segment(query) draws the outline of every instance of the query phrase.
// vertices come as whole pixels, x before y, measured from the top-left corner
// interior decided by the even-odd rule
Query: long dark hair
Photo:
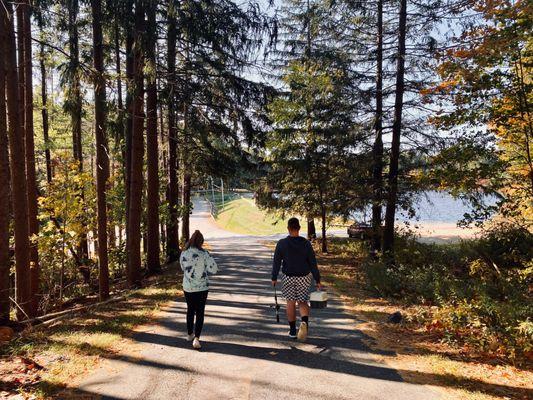
[[[202,246],[204,242],[204,238],[202,234],[199,230],[195,230],[188,241],[185,246],[185,249],[189,249],[191,247],[198,248],[196,249],[203,250]]]

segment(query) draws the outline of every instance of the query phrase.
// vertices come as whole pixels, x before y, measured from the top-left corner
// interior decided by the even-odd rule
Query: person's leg
[[[299,303],[298,301],[298,306],[300,315],[303,322],[308,322],[309,315],[310,311],[309,303],[306,301],[300,301]]]
[[[198,293],[196,308],[196,317],[195,332],[195,337],[200,338],[204,322],[205,307],[208,295],[208,291],[203,291]]]
[[[306,340],[308,332],[309,315],[309,311],[310,311],[308,302],[309,298],[309,289],[311,282],[311,275],[309,275],[301,278],[298,283],[297,296],[298,300],[298,306],[302,322],[298,331],[298,339],[303,341]]]
[[[291,300],[287,300],[287,304],[286,309],[288,322],[290,327],[290,334],[295,336],[296,332],[296,301]]]
[[[187,312],[186,316],[187,330],[188,335],[192,334],[194,330],[194,318],[195,310],[196,306],[194,300],[194,293],[184,292],[185,297],[187,305]]]

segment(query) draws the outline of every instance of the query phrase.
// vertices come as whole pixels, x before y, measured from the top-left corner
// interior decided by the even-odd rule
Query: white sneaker
[[[307,337],[308,333],[308,325],[306,322],[302,322],[299,328],[297,338],[301,341],[305,341]]]
[[[195,336],[194,334],[188,334],[187,337],[187,341],[194,341],[192,340],[196,337]]]
[[[193,341],[193,348],[197,350],[201,349],[201,342],[200,344],[199,338],[195,337]]]

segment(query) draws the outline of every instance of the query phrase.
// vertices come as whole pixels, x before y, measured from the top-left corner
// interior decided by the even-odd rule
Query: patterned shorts
[[[282,293],[283,297],[287,300],[304,302],[309,300],[310,287],[312,282],[312,273],[304,276],[290,276],[282,275]]]

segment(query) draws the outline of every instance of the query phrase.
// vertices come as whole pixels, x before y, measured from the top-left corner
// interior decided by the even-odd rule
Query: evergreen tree
[[[147,61],[147,95],[147,120],[146,125],[147,147],[147,256],[146,262],[148,271],[152,273],[158,272],[160,267],[159,202],[159,155],[157,129],[157,104],[158,100],[157,93],[156,73],[157,69],[156,49],[157,37],[157,27],[156,14],[157,4],[155,0],[150,0],[147,4],[147,43],[146,47]]]
[[[31,308],[30,247],[28,219],[28,210],[27,183],[25,163],[25,152],[22,127],[23,116],[21,112],[19,93],[19,72],[17,68],[17,48],[15,35],[13,7],[9,1],[3,1],[1,10],[7,39],[5,43],[5,61],[7,107],[9,122],[8,132],[10,156],[10,171],[12,186],[11,196],[14,220],[16,283],[15,299],[17,303],[17,317],[20,321],[31,315]]]
[[[275,130],[269,143],[267,161],[271,165],[270,177],[261,190],[260,202],[264,205],[271,206],[310,217],[320,217],[322,221],[322,251],[327,253],[326,226],[328,217],[339,212],[338,201],[340,197],[339,188],[345,189],[355,186],[346,179],[357,171],[356,152],[362,138],[355,119],[357,103],[353,101],[351,89],[356,78],[350,73],[350,58],[332,39],[332,32],[329,28],[335,13],[329,5],[318,1],[306,1],[292,1],[283,11],[282,28],[283,49],[278,53],[281,59],[282,81],[286,90],[284,94],[273,101],[270,107]]]
[[[230,1],[183,1],[177,11],[177,24],[179,28],[177,46],[181,62],[176,69],[177,86],[181,89],[177,95],[178,110],[182,118],[181,133],[182,211],[182,240],[188,240],[188,220],[191,209],[190,198],[191,184],[195,170],[201,170],[204,175],[228,176],[232,174],[241,163],[250,164],[242,145],[254,145],[264,142],[265,107],[270,91],[270,86],[245,78],[246,73],[251,66],[254,53],[263,45],[264,35],[268,35],[269,19],[264,16],[257,5],[251,2],[246,10]]]
[[[10,284],[10,272],[11,262],[9,241],[10,223],[11,218],[9,205],[11,193],[10,192],[10,177],[7,129],[7,114],[5,94],[6,93],[5,68],[5,60],[7,55],[5,45],[7,42],[5,20],[4,16],[5,10],[0,13],[0,124],[0,204],[4,205],[0,210],[0,246],[0,324],[5,324],[10,318],[10,302],[9,298]]]
[[[107,207],[108,205],[106,197],[107,182],[109,177],[109,152],[106,137],[106,80],[104,74],[104,64],[102,22],[102,9],[101,0],[91,0],[92,15],[94,74],[95,122],[96,150],[96,175],[97,197],[97,226],[98,248],[99,282],[99,296],[102,301],[109,297],[109,271],[108,262]]]

